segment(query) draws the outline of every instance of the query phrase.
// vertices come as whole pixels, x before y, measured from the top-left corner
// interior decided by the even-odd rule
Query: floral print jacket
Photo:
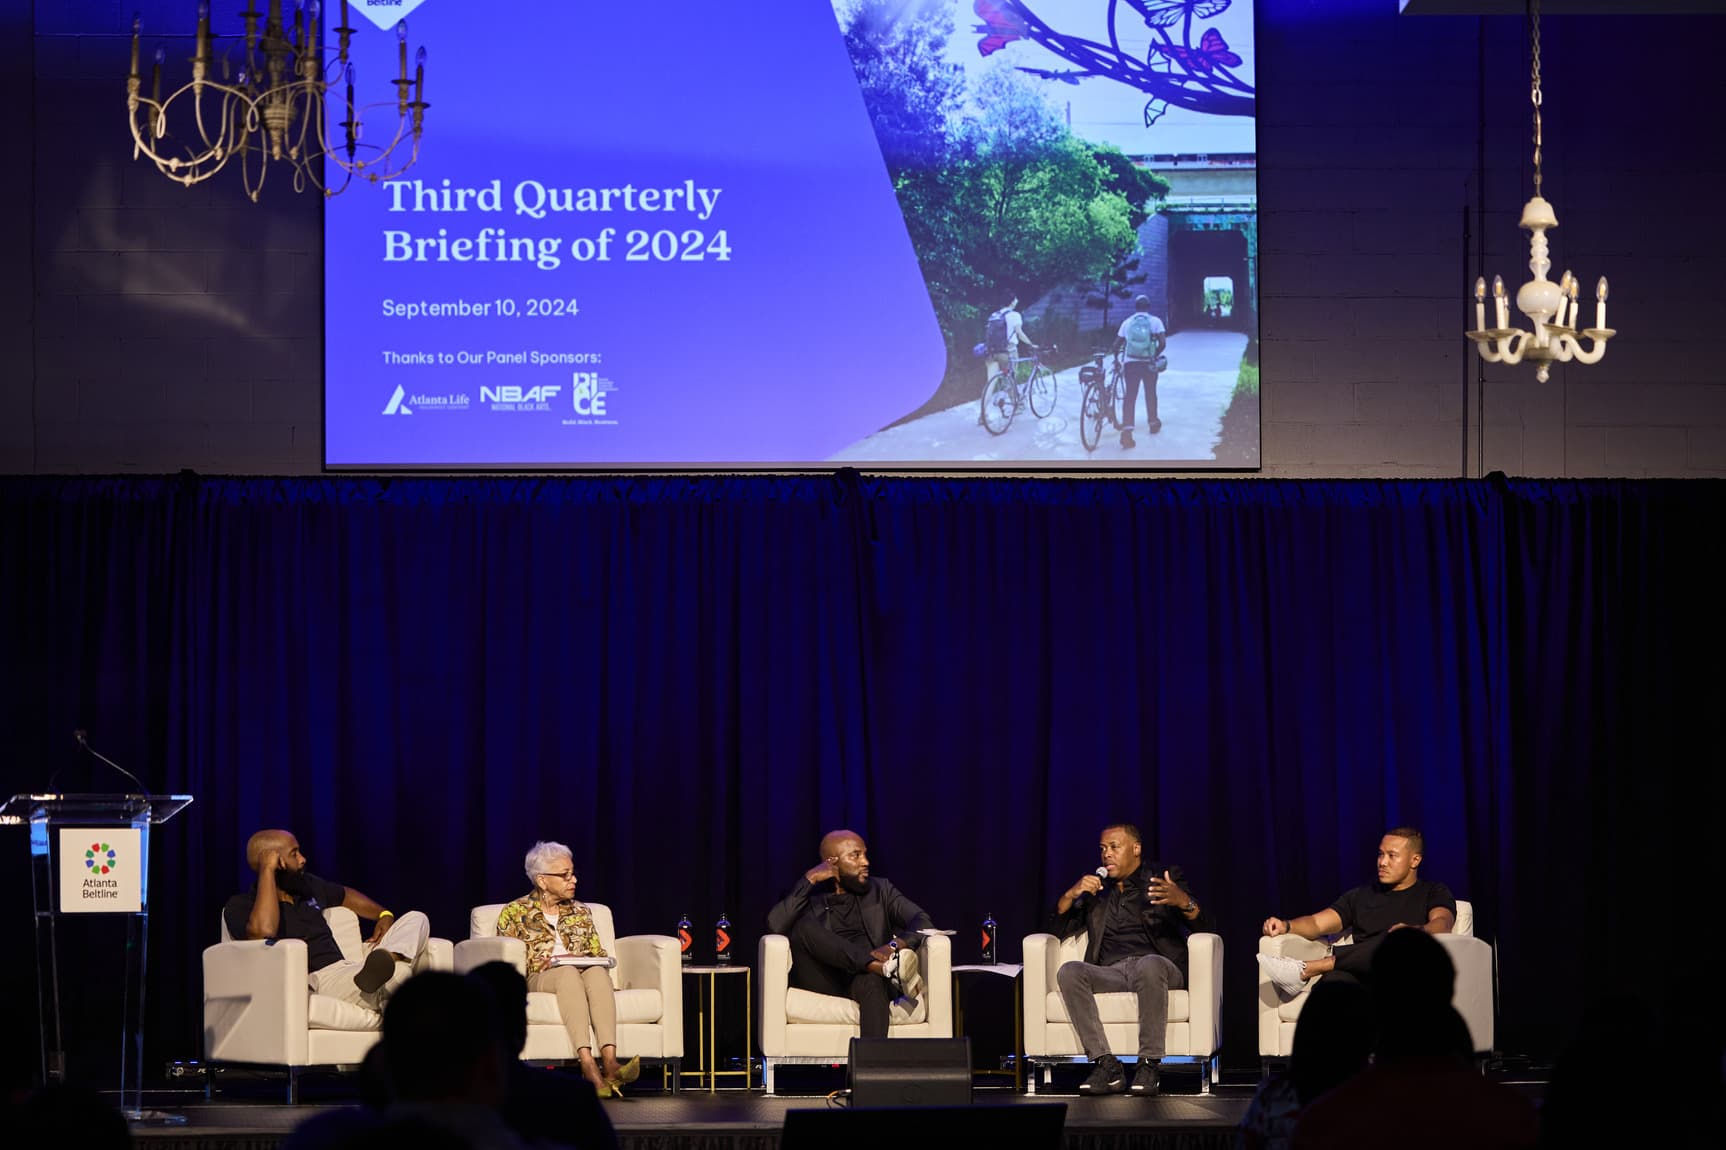
[[[497,924],[497,934],[520,939],[526,944],[528,974],[538,974],[549,968],[555,943],[554,930],[539,907],[533,894],[509,902],[500,913]],[[570,900],[560,905],[555,933],[561,936],[565,947],[574,954],[596,957],[607,957],[590,912],[585,904]]]

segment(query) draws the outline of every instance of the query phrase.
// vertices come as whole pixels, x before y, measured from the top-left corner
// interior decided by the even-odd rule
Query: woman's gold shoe
[[[639,1078],[641,1069],[641,1058],[637,1056],[620,1066],[614,1085],[619,1084],[632,1084]]]

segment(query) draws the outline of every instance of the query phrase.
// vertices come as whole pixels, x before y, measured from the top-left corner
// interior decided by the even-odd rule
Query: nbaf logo
[[[538,404],[547,402],[561,392],[561,385],[542,385],[526,388],[515,385],[496,387],[481,385],[481,401],[486,403],[525,404]]]
[[[601,378],[596,372],[573,372],[572,402],[574,410],[580,416],[602,416],[606,414],[606,402]]]

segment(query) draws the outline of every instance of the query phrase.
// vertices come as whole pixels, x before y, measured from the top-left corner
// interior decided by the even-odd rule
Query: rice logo
[[[601,378],[596,372],[573,372],[572,402],[574,410],[580,416],[602,416],[606,414],[606,403]]]
[[[117,868],[117,853],[108,843],[92,843],[85,853],[85,867],[93,874],[106,875]]]

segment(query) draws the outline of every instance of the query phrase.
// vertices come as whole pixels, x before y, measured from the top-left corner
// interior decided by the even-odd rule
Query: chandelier
[[[1539,0],[1529,0],[1528,17],[1532,52],[1531,97],[1533,108],[1533,197],[1525,204],[1519,226],[1531,232],[1529,266],[1534,278],[1521,286],[1516,295],[1516,308],[1530,320],[1531,330],[1511,327],[1503,277],[1495,276],[1492,283],[1494,326],[1486,327],[1486,281],[1478,277],[1474,286],[1475,328],[1466,335],[1475,342],[1481,358],[1488,362],[1514,364],[1529,362],[1537,364],[1536,379],[1547,382],[1552,361],[1591,364],[1599,362],[1614,331],[1606,327],[1607,280],[1603,275],[1597,283],[1594,325],[1578,331],[1579,281],[1568,269],[1556,285],[1546,277],[1551,265],[1546,231],[1559,226],[1551,204],[1542,197],[1542,105]]]
[[[146,156],[163,175],[188,187],[213,177],[237,160],[248,196],[257,201],[271,165],[289,165],[295,192],[317,186],[327,197],[341,193],[357,175],[375,183],[398,176],[417,162],[423,128],[425,47],[417,49],[413,74],[409,76],[406,22],[396,23],[399,66],[394,99],[368,105],[355,104],[355,69],[350,60],[349,0],[344,0],[335,54],[319,44],[319,0],[297,0],[291,26],[283,20],[282,0],[269,0],[267,19],[251,3],[244,13],[243,53],[235,71],[226,50],[218,62],[213,56],[208,2],[199,3],[190,81],[162,97],[165,48],[156,48],[149,96],[143,95],[139,65],[141,18],[134,19],[127,93],[128,117],[135,157]],[[369,109],[393,106],[397,118],[393,136],[381,144],[366,141],[362,124]],[[345,119],[331,124],[330,90],[339,82],[345,86]],[[173,135],[170,131],[170,111],[178,101]]]

